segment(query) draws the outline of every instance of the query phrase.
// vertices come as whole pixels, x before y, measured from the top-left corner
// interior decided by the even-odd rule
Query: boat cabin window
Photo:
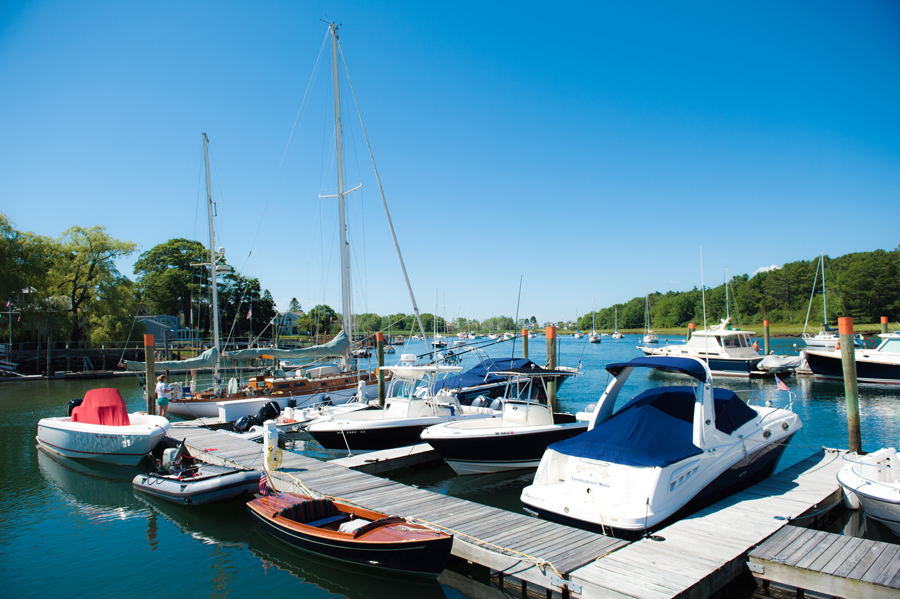
[[[737,348],[741,347],[740,338],[735,336],[736,337],[727,337],[723,338],[722,342],[722,346],[726,348]]]
[[[900,353],[900,339],[886,339],[879,349],[879,351]]]

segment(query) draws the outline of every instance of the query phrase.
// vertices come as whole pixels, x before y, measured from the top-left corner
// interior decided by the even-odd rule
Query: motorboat
[[[397,335],[397,336],[393,338],[392,345],[397,345],[401,346],[404,345],[405,341],[404,337],[401,335]]]
[[[179,447],[165,449],[159,471],[137,474],[131,483],[135,489],[163,500],[179,504],[198,506],[208,503],[232,500],[242,495],[252,495],[259,490],[261,473],[255,470],[241,469],[204,463],[187,456],[182,442]]]
[[[462,419],[490,417],[496,413],[488,407],[463,406],[455,395],[434,395],[434,385],[441,377],[462,371],[461,367],[436,364],[416,366],[406,363],[382,368],[393,375],[383,409],[379,410],[363,410],[348,414],[332,415],[313,422],[306,429],[324,448],[334,453],[349,453],[394,448],[418,443],[421,432],[429,426]]]
[[[750,339],[755,336],[755,332],[729,328],[730,318],[726,318],[713,327],[695,332],[684,345],[669,345],[653,348],[642,346],[637,347],[648,356],[671,356],[696,358],[706,361],[712,374],[722,376],[737,376],[748,377],[759,370],[758,364],[765,358],[753,349]]]
[[[442,572],[448,562],[453,542],[453,536],[404,519],[365,509],[327,498],[316,498],[292,493],[283,492],[261,497],[247,503],[250,514],[270,533],[285,542],[304,551],[342,561],[399,573],[434,578]]]
[[[576,339],[580,339],[585,335],[579,331],[577,331],[573,334],[573,338]]]
[[[69,416],[42,419],[38,422],[36,439],[42,447],[68,457],[87,459],[123,465],[137,465],[163,438],[171,425],[166,418],[137,413],[128,414],[120,392],[112,387],[88,390],[83,400],[73,400],[69,405]]]
[[[432,426],[422,432],[421,439],[432,446],[459,475],[479,474],[537,467],[547,446],[585,432],[588,425],[588,421],[577,421],[574,415],[554,413],[545,400],[535,399],[537,386],[544,387],[547,379],[552,380],[566,373],[544,369],[533,366],[499,371],[491,373],[506,378],[506,392],[502,399],[494,399],[490,408],[497,410],[498,415],[490,418],[463,420]],[[489,401],[478,397],[473,405],[478,406]]]
[[[492,400],[503,397],[507,390],[508,378],[499,371],[521,370],[530,371],[540,367],[527,358],[492,358],[480,350],[474,350],[480,359],[480,363],[457,375],[449,375],[435,382],[432,391],[435,395],[454,395],[462,405],[468,405],[480,397]],[[530,386],[531,399],[545,400],[547,396],[545,382],[555,381],[557,393],[567,379],[580,373],[575,367],[558,366],[551,375],[546,369],[543,376],[538,379],[535,384]]]
[[[857,378],[858,383],[875,384],[900,384],[900,334],[896,333],[879,334],[882,340],[876,349],[854,349]],[[843,371],[841,350],[837,348],[831,351],[823,350],[805,350],[800,354],[805,359],[817,379],[843,380]]]
[[[868,517],[883,523],[896,535],[900,536],[900,456],[895,448],[887,448],[862,456],[852,453],[843,455],[843,466],[837,475],[837,479],[847,494],[847,503],[854,509],[862,507]]]
[[[531,484],[522,490],[521,499],[527,512],[546,519],[622,537],[634,537],[663,526],[763,480],[772,473],[791,438],[803,426],[798,416],[789,409],[749,406],[732,391],[715,387],[708,364],[695,358],[641,357],[628,362],[608,364],[605,369],[614,377],[594,408],[587,433],[549,446]],[[690,385],[654,387],[645,390],[614,412],[615,404],[631,373],[647,369],[690,376]]]

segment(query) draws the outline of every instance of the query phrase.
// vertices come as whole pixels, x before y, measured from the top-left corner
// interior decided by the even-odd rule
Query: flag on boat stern
[[[775,379],[777,382],[777,388],[780,390],[785,391],[790,393],[790,390],[788,386],[776,375],[775,374]]]
[[[268,486],[268,482],[266,474],[262,474],[260,478],[259,485],[259,491],[262,495],[267,496],[269,492]]]

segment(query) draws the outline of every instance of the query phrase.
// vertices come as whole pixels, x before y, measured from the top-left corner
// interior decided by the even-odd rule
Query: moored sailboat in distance
[[[615,339],[621,339],[625,336],[618,331],[617,322],[617,305],[615,308],[615,329],[613,335],[612,333],[612,338]]]
[[[601,336],[595,332],[595,314],[593,306],[593,295],[592,297],[592,331],[588,338],[588,342],[597,344],[601,343]]]

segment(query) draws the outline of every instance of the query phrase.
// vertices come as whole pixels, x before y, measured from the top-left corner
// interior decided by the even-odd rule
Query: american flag
[[[779,378],[778,378],[776,374],[775,378],[777,382],[777,386],[779,390],[785,391],[790,393],[790,390],[788,386]]]
[[[260,479],[259,486],[259,491],[262,495],[267,496],[269,492],[267,476],[264,474],[262,474]]]
[[[247,318],[248,320],[251,319],[252,315],[252,306],[248,311]]]

